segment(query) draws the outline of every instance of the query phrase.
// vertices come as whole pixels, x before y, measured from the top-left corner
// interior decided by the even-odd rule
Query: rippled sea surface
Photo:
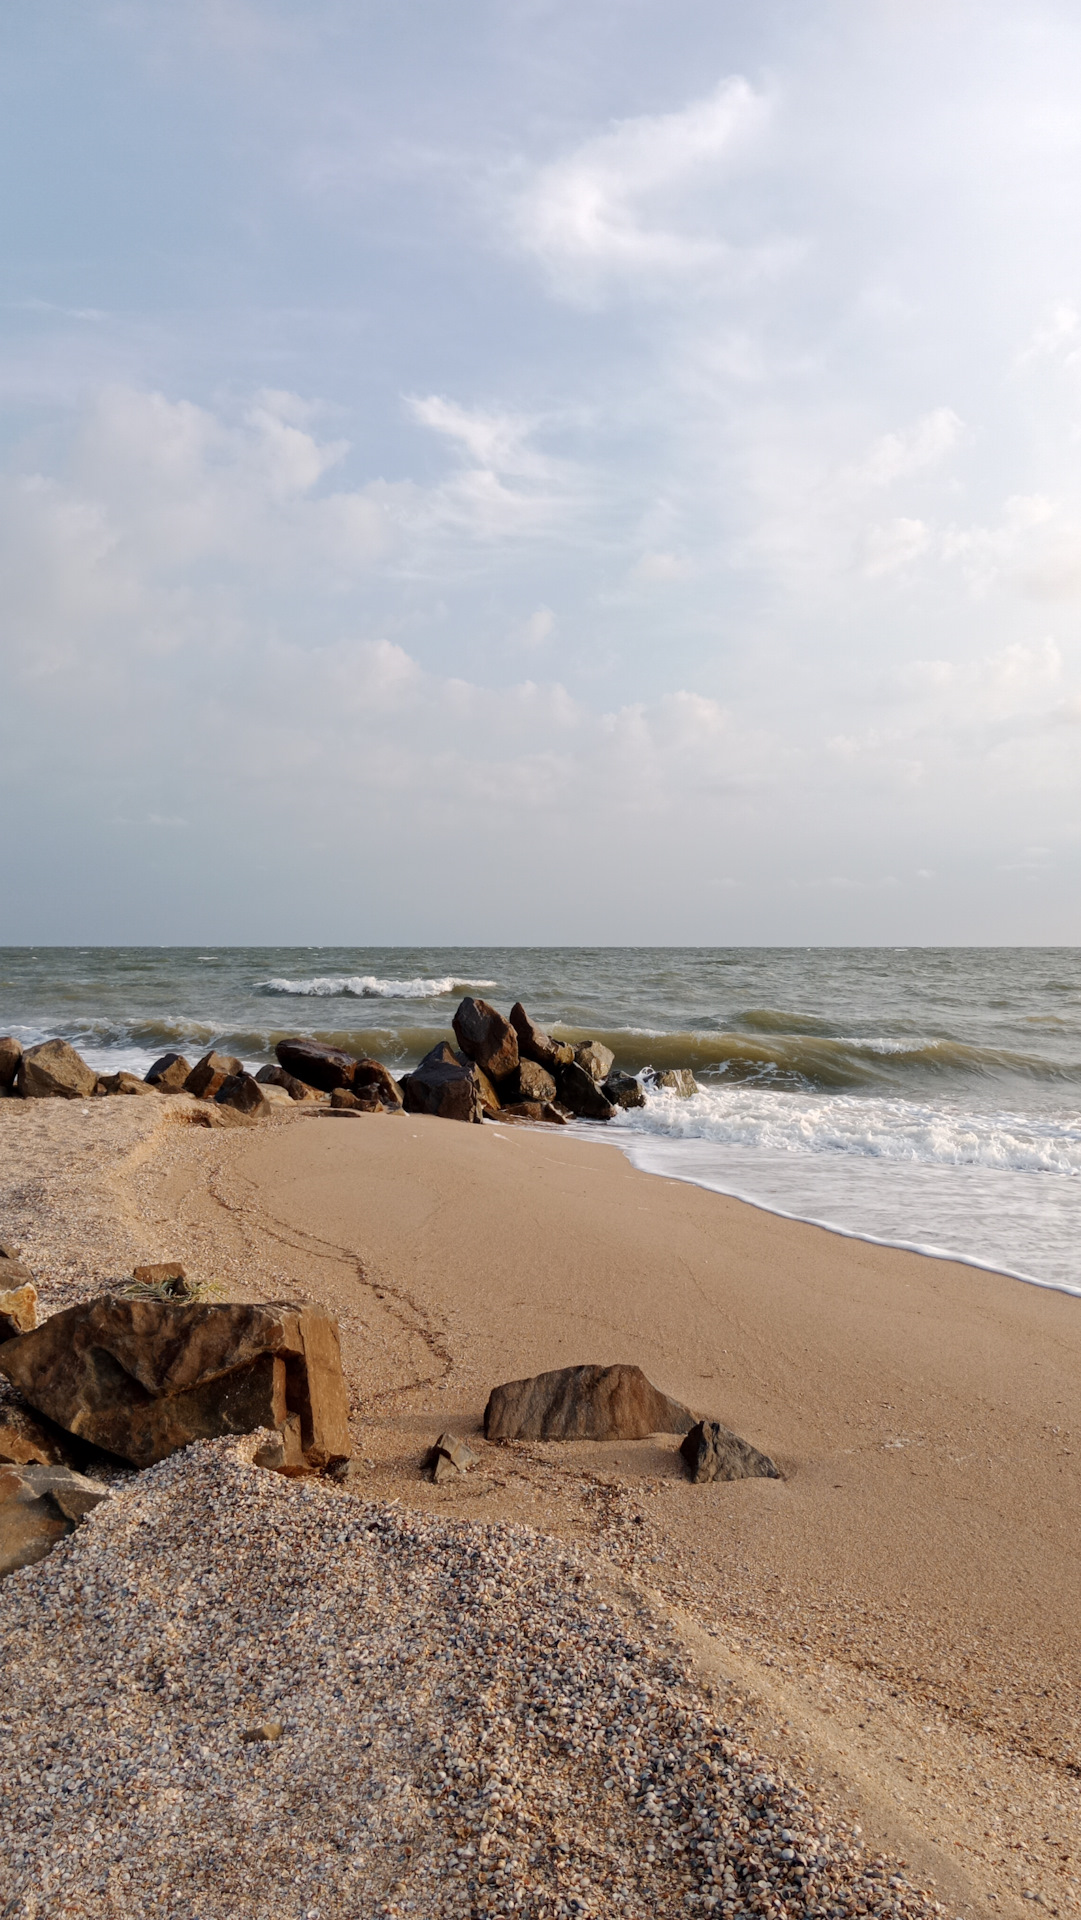
[[[602,1037],[624,1067],[692,1066],[701,1091],[689,1101],[659,1094],[606,1129],[637,1164],[870,1237],[954,1254],[1081,1294],[1081,951],[1070,949],[271,949],[0,949],[0,1029],[28,1042],[57,1034],[69,1039],[96,1065],[144,1067],[167,1046],[195,1056],[215,1044],[257,1065],[287,1033],[306,1034],[407,1067],[448,1031],[462,993],[477,992],[506,1010],[515,998],[562,1037]]]

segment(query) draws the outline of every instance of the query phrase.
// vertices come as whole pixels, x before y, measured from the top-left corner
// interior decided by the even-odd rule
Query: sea
[[[195,1058],[211,1047],[239,1055],[253,1069],[271,1058],[277,1040],[296,1033],[379,1058],[401,1073],[450,1032],[455,1005],[468,992],[505,1010],[520,999],[534,1019],[561,1039],[602,1039],[627,1071],[680,1066],[694,1070],[696,1095],[649,1091],[645,1105],[599,1127],[580,1122],[569,1132],[612,1141],[640,1169],[746,1199],[773,1212],[1081,1295],[1081,950],[1024,948],[95,948],[0,948],[0,1028],[28,1044],[55,1035],[71,1041],[97,1070],[143,1070],[166,1048]]]

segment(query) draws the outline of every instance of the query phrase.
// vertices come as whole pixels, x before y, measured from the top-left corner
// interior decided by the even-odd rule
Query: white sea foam
[[[493,987],[499,983],[491,980],[460,980],[450,976],[438,978],[387,979],[372,975],[359,976],[323,976],[297,980],[274,978],[256,983],[256,990],[262,993],[286,996],[330,998],[334,997],[406,999],[422,1000]]]
[[[622,1112],[615,1123],[620,1129],[675,1140],[707,1142],[717,1146],[796,1156],[847,1156],[919,1166],[1049,1174],[1081,1178],[1081,1114],[1050,1118],[1005,1111],[975,1112],[942,1102],[935,1104],[843,1094],[776,1092],[745,1084],[737,1087],[709,1087],[688,1099],[666,1092],[648,1093],[646,1107]]]

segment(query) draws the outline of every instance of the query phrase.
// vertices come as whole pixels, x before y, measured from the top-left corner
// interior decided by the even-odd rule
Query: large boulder
[[[62,1465],[0,1465],[0,1577],[43,1559],[61,1538],[73,1531],[80,1520],[110,1494],[107,1487]]]
[[[515,1003],[510,1012],[510,1022],[517,1036],[520,1058],[529,1058],[553,1073],[558,1066],[570,1064],[574,1057],[574,1049],[570,1044],[556,1041],[531,1020],[521,1003]]]
[[[143,1468],[200,1438],[286,1427],[291,1418],[298,1420],[303,1459],[313,1468],[350,1455],[348,1407],[336,1321],[319,1306],[214,1304],[104,1296],[52,1315],[35,1331],[0,1344],[0,1369],[30,1405],[72,1433]]]
[[[616,1069],[609,1073],[602,1085],[601,1091],[611,1104],[621,1109],[630,1109],[645,1106],[645,1097],[637,1077],[622,1070]]]
[[[259,1085],[272,1087],[284,1092],[292,1101],[299,1102],[312,1101],[318,1097],[317,1090],[297,1078],[279,1064],[271,1063],[260,1068],[255,1077]]]
[[[377,1060],[366,1057],[356,1060],[350,1084],[352,1090],[364,1104],[370,1101],[391,1111],[400,1110],[404,1103],[399,1083],[385,1066]]]
[[[12,1036],[1,1036],[0,1041],[0,1090],[7,1090],[14,1086],[23,1052],[21,1044]]]
[[[174,1051],[168,1051],[158,1058],[146,1072],[145,1081],[159,1092],[171,1094],[183,1092],[192,1069],[190,1064],[184,1056]]]
[[[557,1082],[560,1101],[577,1117],[605,1121],[611,1119],[617,1109],[607,1098],[589,1071],[575,1061],[558,1069]]]
[[[279,1063],[290,1074],[308,1086],[322,1092],[332,1092],[335,1088],[351,1085],[356,1062],[353,1056],[341,1050],[299,1037],[280,1040],[275,1049]]]
[[[201,1099],[213,1100],[228,1077],[243,1072],[243,1064],[237,1057],[221,1055],[212,1050],[202,1057],[191,1071],[184,1084],[183,1091]]]
[[[520,1061],[516,1086],[516,1098],[521,1101],[554,1102],[557,1096],[556,1081],[550,1072],[534,1060],[526,1058]]]
[[[478,1077],[472,1066],[464,1067],[448,1043],[441,1042],[429,1052],[414,1071],[403,1078],[400,1085],[406,1111],[480,1124],[483,1117],[483,1097]]]
[[[37,1292],[30,1271],[15,1261],[0,1261],[0,1343],[36,1328]]]
[[[613,1051],[597,1040],[591,1039],[576,1044],[574,1048],[574,1058],[578,1065],[584,1068],[597,1084],[601,1084],[611,1071],[615,1057]]]
[[[260,1118],[266,1116],[271,1110],[271,1104],[255,1077],[244,1071],[226,1076],[214,1096],[217,1105],[228,1107],[250,1116]]]
[[[74,1099],[94,1095],[98,1076],[68,1043],[59,1039],[44,1041],[24,1051],[18,1064],[17,1079],[18,1090],[26,1098],[55,1097]]]
[[[773,1460],[716,1421],[699,1421],[687,1432],[680,1449],[691,1480],[697,1483],[753,1477],[782,1478]]]
[[[464,1069],[472,1073],[479,1088],[483,1113],[487,1117],[492,1118],[499,1114],[503,1106],[503,1100],[492,1081],[482,1068],[470,1059],[463,1051],[456,1050],[455,1057]],[[505,1090],[509,1093],[513,1092],[513,1084],[504,1082]]]
[[[687,1433],[694,1424],[694,1415],[652,1385],[638,1366],[619,1364],[611,1366],[587,1365],[559,1369],[497,1387],[491,1393],[484,1414],[484,1434],[488,1440],[640,1439],[656,1433]]]
[[[514,1028],[495,1008],[485,1001],[466,996],[460,1003],[453,1019],[453,1029],[460,1049],[484,1071],[488,1078],[497,1084],[515,1071],[519,1063],[518,1041]]]

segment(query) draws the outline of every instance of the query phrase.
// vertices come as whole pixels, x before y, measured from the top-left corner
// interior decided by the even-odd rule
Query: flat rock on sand
[[[581,1560],[528,1529],[440,1522],[311,1483],[289,1483],[244,1463],[246,1444],[205,1442],[128,1483],[39,1565],[10,1577],[0,1591],[0,1740],[8,1757],[0,1829],[5,1914],[124,1920],[150,1910],[186,1920],[328,1920],[337,1915],[461,1920],[482,1912],[657,1919],[754,1902],[763,1913],[821,1908],[882,1916],[929,1915],[943,1910],[867,1861],[845,1833],[821,1834],[809,1803],[713,1721],[660,1637],[593,1599]]]
[[[489,1440],[593,1440],[641,1439],[655,1433],[687,1433],[694,1424],[694,1415],[655,1387],[638,1366],[621,1364],[612,1366],[586,1365],[557,1369],[499,1386],[490,1395],[484,1412],[484,1433]]]

